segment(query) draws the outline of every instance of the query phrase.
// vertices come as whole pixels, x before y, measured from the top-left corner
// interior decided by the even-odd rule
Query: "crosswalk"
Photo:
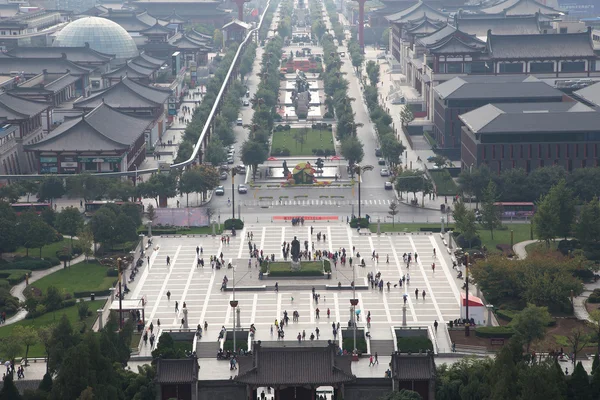
[[[287,199],[277,200],[267,199],[269,200],[261,199],[256,200],[243,200],[242,203],[244,207],[266,207],[289,206],[339,206],[358,205],[358,200],[336,199]],[[395,200],[385,199],[375,199],[373,200],[361,200],[360,205],[389,205]]]

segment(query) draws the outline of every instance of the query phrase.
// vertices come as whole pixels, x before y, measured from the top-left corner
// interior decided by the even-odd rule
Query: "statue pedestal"
[[[301,263],[298,259],[297,261],[292,260],[291,263],[291,268],[293,271],[297,271],[301,269]]]

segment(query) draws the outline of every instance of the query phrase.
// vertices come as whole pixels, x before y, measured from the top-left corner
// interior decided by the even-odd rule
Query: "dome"
[[[138,49],[133,39],[126,30],[116,23],[108,19],[96,17],[85,17],[76,20],[65,26],[56,36],[53,45],[55,47],[83,47],[87,42],[92,49],[105,54],[113,54],[119,59],[130,59],[138,56]]]

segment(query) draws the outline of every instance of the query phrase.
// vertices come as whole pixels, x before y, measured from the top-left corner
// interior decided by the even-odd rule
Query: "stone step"
[[[392,340],[370,340],[370,347],[371,353],[373,356],[376,352],[380,356],[388,356],[392,354],[394,350],[394,345]]]

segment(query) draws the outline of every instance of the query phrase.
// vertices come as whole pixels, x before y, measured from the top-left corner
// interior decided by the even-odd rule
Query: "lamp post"
[[[232,219],[235,219],[235,191],[234,182],[236,173],[236,169],[234,168],[231,169],[231,173],[232,181],[231,179],[232,185]]]
[[[355,164],[354,170],[357,175],[358,185],[358,217],[360,220],[361,216],[361,177],[362,173],[367,171],[371,171],[375,168],[371,165],[366,165],[362,166],[357,164],[356,166]]]
[[[236,317],[235,310],[239,302],[235,300],[235,266],[233,266],[233,297],[231,301],[230,302],[230,306],[232,307],[233,319],[233,351],[235,355],[236,349]]]
[[[354,262],[353,267],[353,278],[352,282],[353,298],[349,300],[352,307],[352,313],[353,335],[353,349],[355,350],[357,349],[356,336],[357,327],[356,320],[356,306],[358,303],[358,299],[356,298],[355,291],[355,263]]]
[[[465,287],[466,301],[466,305],[465,314],[467,322],[465,325],[465,336],[470,336],[469,322],[469,276],[468,272],[469,264],[469,254],[465,252]]]
[[[445,221],[444,217],[442,215],[441,220],[441,235],[444,235],[445,233],[444,227]]]
[[[122,259],[119,257],[117,260],[118,273],[119,293],[119,328],[122,329],[123,327],[122,306],[122,299],[123,295],[122,290]]]

